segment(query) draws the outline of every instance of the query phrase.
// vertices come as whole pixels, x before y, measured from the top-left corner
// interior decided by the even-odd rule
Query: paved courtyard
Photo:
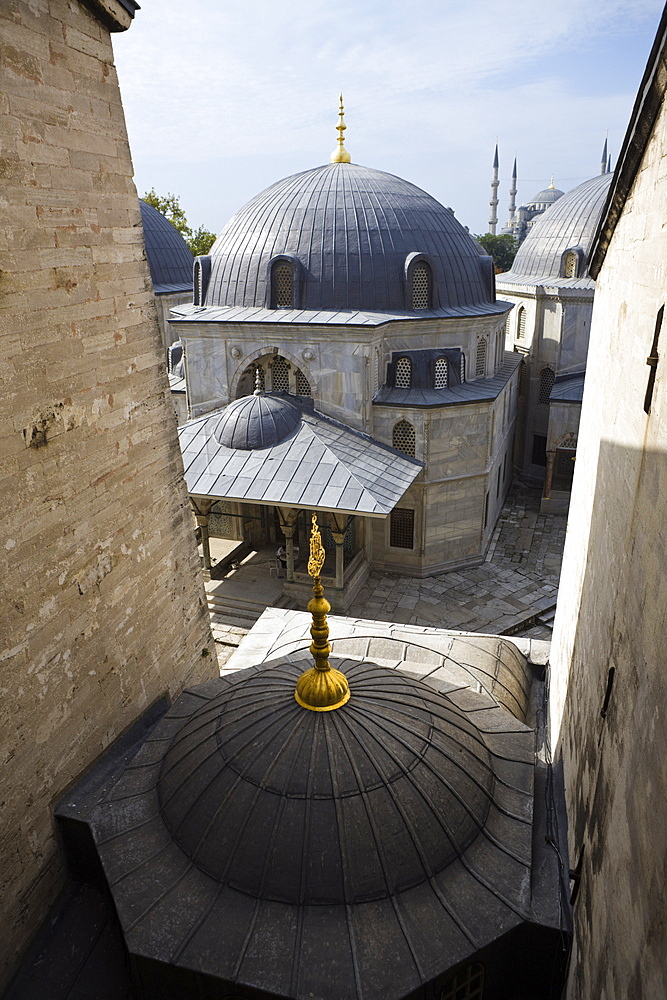
[[[541,638],[550,638],[550,623],[555,605],[567,520],[564,515],[543,515],[539,513],[540,493],[517,484],[510,490],[484,564],[477,567],[418,580],[385,573],[372,573],[355,603],[354,616],[411,624]]]

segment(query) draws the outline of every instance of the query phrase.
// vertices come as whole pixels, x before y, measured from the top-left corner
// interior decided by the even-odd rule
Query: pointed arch
[[[415,429],[413,425],[405,419],[401,419],[394,426],[392,434],[392,446],[399,451],[414,458],[415,454],[416,440]]]

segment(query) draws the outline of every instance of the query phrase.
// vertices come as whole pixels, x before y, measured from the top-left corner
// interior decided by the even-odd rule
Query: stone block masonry
[[[3,811],[0,827],[0,992],[62,883],[62,865],[53,835],[52,806],[71,784],[154,701],[215,674],[215,658],[170,401],[108,25],[126,28],[124,9],[114,0],[84,4],[76,0],[6,0],[0,7],[2,78],[0,105],[0,166],[3,231],[0,237],[1,348],[0,449],[0,576],[3,588],[0,628],[0,803]],[[92,13],[99,7],[104,23]]]

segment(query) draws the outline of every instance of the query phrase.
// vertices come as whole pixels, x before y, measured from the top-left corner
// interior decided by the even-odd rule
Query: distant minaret
[[[497,193],[499,185],[498,172],[499,168],[498,153],[498,143],[496,143],[493,164],[493,169],[491,185],[492,191],[492,197],[489,204],[491,209],[489,224],[489,233],[496,236],[496,230],[498,218],[497,213],[498,200]]]
[[[606,137],[602,153],[600,174],[605,174],[608,170],[608,143]]]
[[[510,196],[509,209],[509,218],[508,227],[512,226],[515,220],[516,208],[517,180],[517,162],[515,156],[511,180],[511,185],[509,191]]]

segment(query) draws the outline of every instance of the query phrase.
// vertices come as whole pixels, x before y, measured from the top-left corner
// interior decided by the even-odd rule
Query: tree
[[[488,234],[474,236],[490,256],[492,257],[496,273],[500,273],[510,269],[518,250],[518,243],[515,237],[510,234],[494,235],[487,233]]]
[[[194,256],[207,254],[217,236],[201,225],[195,232],[189,225],[184,210],[180,207],[179,197],[170,193],[165,197],[157,194],[153,188],[143,196],[143,200],[156,209],[168,219],[181,234],[184,238]]]

